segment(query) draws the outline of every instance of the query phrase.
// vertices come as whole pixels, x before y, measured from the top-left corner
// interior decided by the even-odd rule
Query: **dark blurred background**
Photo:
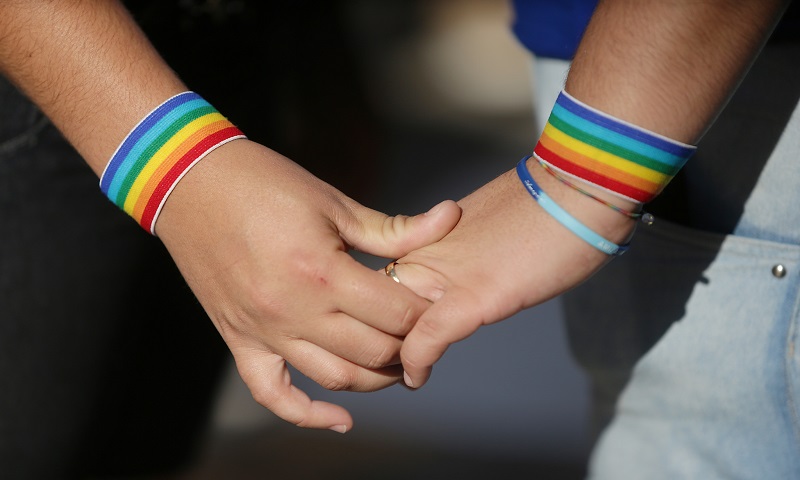
[[[283,153],[360,202],[391,214],[423,212],[443,198],[459,199],[507,169],[532,148],[539,131],[532,114],[531,59],[508,31],[513,15],[506,0],[343,0],[274,2],[250,0],[131,0],[126,3],[163,55],[184,80],[245,131],[250,138]],[[279,420],[253,401],[231,364],[225,371],[210,431],[199,441],[203,448],[186,470],[158,478],[187,480],[216,479],[503,478],[582,479],[588,448],[588,385],[569,354],[560,317],[560,306],[555,300],[482,330],[469,339],[452,347],[436,367],[430,383],[415,393],[398,386],[371,395],[327,392],[295,372],[295,381],[313,397],[345,405],[355,417],[355,429],[345,435],[298,429]],[[375,268],[383,267],[384,259],[360,258]]]

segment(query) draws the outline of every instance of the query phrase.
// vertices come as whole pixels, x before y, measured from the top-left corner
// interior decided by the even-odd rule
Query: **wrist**
[[[529,192],[545,211],[574,234],[592,246],[608,254],[624,253],[625,246],[634,228],[623,224],[639,218],[642,205],[655,198],[678,172],[694,152],[695,147],[664,136],[613,116],[584,103],[562,90],[526,167],[521,162],[517,169],[518,175]],[[539,186],[531,171],[536,171],[540,180],[556,192],[571,190],[560,202],[558,193],[554,198]],[[574,206],[582,213],[575,215],[560,205],[564,202],[571,203],[574,195],[579,195]],[[627,233],[625,244],[619,245],[619,237]],[[642,217],[646,223],[652,222],[652,215]]]
[[[163,205],[158,222],[158,236],[169,249],[177,242],[192,241],[194,233],[206,231],[213,225],[225,225],[225,222],[240,222],[234,216],[241,213],[238,206],[233,204],[248,186],[239,181],[241,175],[237,172],[246,172],[255,148],[259,146],[247,139],[241,139],[221,146],[210,153],[181,179]],[[220,237],[218,233],[211,237]]]

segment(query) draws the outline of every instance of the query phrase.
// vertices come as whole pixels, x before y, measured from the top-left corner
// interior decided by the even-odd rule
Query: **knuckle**
[[[409,333],[427,307],[423,299],[414,299],[409,294],[388,299],[383,299],[385,306],[383,311],[384,321],[382,322],[384,325],[383,329],[385,332],[393,335],[404,336]]]
[[[330,285],[331,281],[330,276],[330,272],[334,271],[329,259],[317,255],[301,254],[295,254],[289,260],[291,269],[304,283],[324,287]]]
[[[403,368],[407,372],[417,372],[424,367],[420,361],[416,359],[417,355],[415,353],[407,351],[407,349],[402,349],[400,356]]]
[[[423,296],[432,302],[436,302],[440,300],[447,292],[447,288],[443,284],[443,282],[439,282],[441,283],[431,285],[423,292]]]
[[[398,322],[396,327],[400,330],[397,333],[401,335],[405,335],[414,327],[422,312],[413,305],[407,304],[400,307],[397,313]]]
[[[398,339],[397,344],[390,343],[389,341],[373,344],[370,349],[365,352],[359,364],[363,365],[367,368],[372,369],[379,369],[394,364],[398,359],[400,343]]]
[[[304,417],[298,421],[291,422],[296,426],[302,428],[313,428],[314,426],[311,422],[309,418]]]
[[[250,311],[259,317],[266,317],[279,316],[292,309],[294,296],[290,295],[292,288],[299,286],[304,289],[310,289],[318,292],[325,289],[331,289],[333,285],[332,274],[336,271],[331,259],[319,255],[296,252],[286,256],[282,262],[280,276],[266,274],[251,278],[242,285],[245,298]]]
[[[383,225],[383,231],[384,238],[394,239],[400,237],[401,239],[406,229],[409,217],[404,215],[397,215],[395,216],[390,216],[385,219]]]
[[[444,336],[444,330],[443,326],[439,322],[427,321],[423,320],[423,321],[417,323],[414,327],[416,333],[430,339],[438,340]]]
[[[351,390],[355,384],[355,380],[352,374],[340,368],[335,368],[326,375],[319,383],[324,388],[331,391],[344,391]]]
[[[285,394],[270,388],[251,388],[250,390],[253,400],[260,405],[288,422],[302,427],[307,426],[303,424],[309,421],[302,412],[297,410],[294,406],[290,405]]]

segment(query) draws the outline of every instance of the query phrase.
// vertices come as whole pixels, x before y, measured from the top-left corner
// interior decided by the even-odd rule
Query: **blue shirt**
[[[572,59],[585,29],[597,4],[597,0],[513,0],[513,6],[516,17],[512,28],[519,41],[537,56],[562,59]]]

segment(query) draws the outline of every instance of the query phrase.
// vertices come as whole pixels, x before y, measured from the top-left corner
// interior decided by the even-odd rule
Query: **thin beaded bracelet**
[[[634,220],[639,218],[643,215],[638,212],[628,211],[610,202],[604,200],[576,185],[560,175],[550,167],[547,163],[540,159],[537,160],[545,171],[565,185],[594,200],[629,218],[634,219]]]
[[[628,211],[589,192],[571,182],[556,172],[545,162],[540,159],[538,159],[539,164],[545,171],[565,185],[590,198],[633,220],[639,219],[645,224],[650,225],[655,222],[652,214],[645,212],[638,212]]]
[[[160,212],[168,197],[177,184],[190,169],[209,153],[220,146],[235,139],[245,138],[244,134],[200,96],[193,92],[183,92],[167,100],[152,111],[131,131],[116,150],[101,176],[100,187],[109,199],[130,215],[148,232],[155,236],[155,226]]]
[[[587,243],[606,254],[611,255],[623,255],[628,249],[630,244],[618,245],[606,239],[595,232],[568,213],[547,195],[541,189],[530,174],[527,168],[526,161],[531,156],[526,156],[519,161],[516,168],[519,178],[529,193],[547,213],[577,236]]]

